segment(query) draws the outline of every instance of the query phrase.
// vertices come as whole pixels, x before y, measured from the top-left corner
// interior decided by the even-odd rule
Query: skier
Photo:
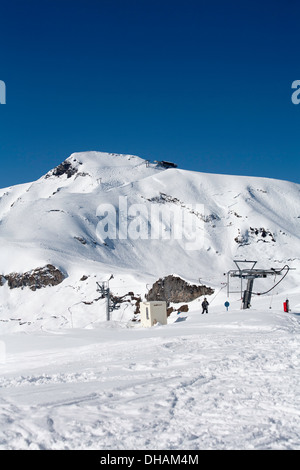
[[[207,313],[208,313],[208,308],[209,304],[206,298],[204,298],[204,301],[202,303],[202,314]]]

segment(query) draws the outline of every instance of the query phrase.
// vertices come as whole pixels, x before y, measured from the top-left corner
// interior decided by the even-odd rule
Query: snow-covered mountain
[[[300,185],[285,181],[263,178],[208,174],[165,167],[134,156],[92,152],[74,153],[61,164],[36,181],[0,190],[0,256],[1,262],[0,293],[0,325],[2,332],[76,326],[84,327],[106,319],[105,299],[99,299],[96,282],[110,281],[111,292],[118,297],[133,292],[132,298],[143,296],[157,279],[171,274],[178,275],[190,283],[211,286],[217,294],[226,280],[224,273],[235,267],[232,260],[256,260],[261,268],[280,268],[287,264],[294,269],[277,289],[291,293],[299,284],[300,239]],[[113,313],[118,320],[130,320],[134,312],[134,304],[129,302]],[[42,272],[52,280],[52,285],[40,288],[38,277]],[[25,274],[31,283],[20,288]],[[268,279],[261,282],[269,286],[274,280]]]
[[[0,449],[73,449],[120,450],[137,449],[141,450],[258,449],[299,449],[299,336],[300,316],[299,271],[300,185],[268,179],[206,174],[165,167],[133,156],[89,152],[75,154],[35,182],[0,190],[0,261]],[[167,291],[179,291],[186,280],[190,291],[200,293],[200,283],[214,290],[209,297],[209,314],[202,316],[198,297],[188,303],[188,310],[171,311],[167,324],[146,328],[134,321],[137,304],[157,279],[164,277],[164,287],[174,274],[177,278]],[[277,285],[282,276],[270,276],[255,280],[255,291],[260,292],[275,287],[268,295],[253,296],[251,310],[241,310],[239,285],[235,294],[231,293],[229,310],[225,310],[227,271],[235,268],[235,259],[256,261],[259,268],[281,268],[287,264],[294,269]],[[106,301],[97,290],[97,284],[108,280],[113,300],[124,295],[120,308],[112,312],[110,322],[106,321]],[[292,311],[285,313],[282,304],[288,295]],[[173,304],[172,308],[181,308],[181,304]]]

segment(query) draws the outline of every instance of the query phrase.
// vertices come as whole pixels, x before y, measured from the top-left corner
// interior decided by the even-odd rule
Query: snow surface
[[[78,171],[69,177],[65,174],[56,177],[54,169],[37,181],[0,190],[0,248],[1,274],[23,273],[52,263],[68,276],[61,284],[32,291],[28,288],[9,289],[7,281],[0,288],[0,449],[300,449],[299,325],[300,315],[300,185],[271,179],[207,174],[175,169],[162,169],[135,156],[87,152],[72,154],[67,160]],[[110,287],[113,294],[120,296],[131,292],[143,298],[150,286],[160,277],[171,274],[177,275],[192,283],[202,283],[216,290],[209,298],[209,315],[201,315],[199,299],[191,302],[187,313],[172,312],[167,325],[144,329],[134,320],[134,302],[123,303],[107,323],[105,299],[99,299],[96,283],[108,280],[112,273]],[[176,213],[190,214],[195,203],[203,205],[203,213],[193,213],[201,232],[198,250],[186,250],[183,241],[171,238],[173,228],[164,220],[161,239],[129,238],[103,241],[97,231],[99,205],[109,204],[117,209],[121,198],[128,199],[128,205],[141,204],[150,213],[153,206],[159,207],[164,216],[171,207]],[[223,305],[227,299],[224,273],[234,268],[233,259],[258,261],[257,268],[280,268],[287,264],[292,268],[284,280],[265,296],[253,296],[250,310],[241,310],[239,293],[230,294],[228,313]],[[276,285],[279,276],[254,281],[254,291],[260,293]],[[283,301],[290,299],[291,313],[283,313]]]
[[[210,308],[209,314],[202,315],[196,301],[192,312],[171,315],[168,325],[144,329],[138,326],[130,327],[115,321],[99,324],[92,329],[70,329],[13,334],[1,338],[6,344],[6,362],[0,366],[1,380],[0,449],[166,449],[188,450],[209,449],[300,449],[300,395],[299,383],[300,361],[300,317],[295,313],[285,313],[279,308],[267,309],[263,307],[247,311],[240,309],[237,301],[228,312],[220,305]]]

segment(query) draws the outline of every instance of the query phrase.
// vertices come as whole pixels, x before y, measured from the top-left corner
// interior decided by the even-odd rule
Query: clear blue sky
[[[76,151],[96,150],[117,153],[127,153],[150,159],[174,160],[181,168],[205,172],[264,176],[300,182],[300,105],[291,104],[292,82],[300,78],[300,5],[298,1],[153,0],[0,0],[0,79],[6,83],[7,103],[0,106],[0,148],[1,164],[0,187],[35,180]]]

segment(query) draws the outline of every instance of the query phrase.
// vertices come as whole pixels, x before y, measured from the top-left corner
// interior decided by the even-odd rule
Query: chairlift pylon
[[[255,268],[257,261],[243,260],[233,260],[237,268],[238,269],[227,271],[227,295],[229,298],[230,288],[230,277],[235,277],[241,279],[241,297],[244,310],[250,308],[252,295],[262,295],[266,294],[275,288],[285,277],[291,268],[287,264],[281,268],[259,269]],[[272,287],[266,291],[258,293],[259,292],[253,293],[253,288],[254,280],[260,278],[266,278],[271,275],[281,275],[285,268],[286,271],[282,278]],[[247,285],[245,290],[243,290],[243,280],[247,280]],[[243,269],[242,270],[242,262],[251,266]]]

